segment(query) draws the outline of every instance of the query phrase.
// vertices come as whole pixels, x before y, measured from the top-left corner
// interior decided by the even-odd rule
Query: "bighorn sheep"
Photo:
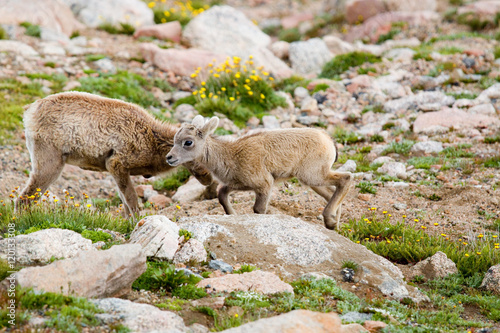
[[[333,172],[331,168],[337,157],[335,145],[329,135],[322,130],[308,128],[265,131],[241,137],[233,141],[224,140],[211,135],[217,127],[219,120],[216,116],[205,123],[203,117],[198,116],[193,119],[192,124],[184,124],[175,136],[173,148],[167,156],[167,162],[172,166],[190,162],[195,162],[206,167],[223,186],[219,189],[218,198],[227,215],[235,213],[228,199],[229,193],[234,190],[253,190],[257,197],[253,208],[255,213],[264,214],[267,208],[273,183],[277,180],[296,177],[303,183],[310,186],[313,190],[328,201],[323,213],[325,225],[328,229],[338,229],[341,211],[341,204],[345,197],[352,182],[352,174],[344,172]],[[332,213],[336,215],[337,221],[333,220]]]
[[[120,198],[124,204],[124,214],[128,216],[138,211],[138,198],[129,175],[142,175],[149,177],[171,170],[171,166],[164,160],[173,145],[173,138],[177,131],[176,127],[159,121],[137,105],[82,92],[65,92],[46,97],[27,106],[24,116],[26,142],[32,163],[32,169],[28,183],[21,193],[18,202],[26,203],[28,198],[36,193],[37,189],[44,191],[57,180],[66,163],[78,166],[83,169],[95,171],[108,171],[117,183]],[[210,186],[215,198],[216,183],[212,184],[212,177],[208,171],[195,163],[184,164],[202,184]]]

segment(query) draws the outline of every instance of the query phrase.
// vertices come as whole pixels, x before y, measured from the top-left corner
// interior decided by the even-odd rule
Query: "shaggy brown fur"
[[[193,161],[206,167],[223,186],[219,190],[218,198],[226,213],[231,214],[235,213],[228,199],[229,193],[234,190],[252,190],[257,194],[253,212],[261,214],[266,212],[274,181],[296,177],[328,201],[323,213],[325,226],[330,229],[338,228],[341,212],[341,204],[345,197],[352,182],[352,174],[344,172],[335,172],[330,169],[336,159],[336,149],[330,136],[324,131],[310,128],[264,131],[230,141],[211,136],[218,124],[218,118],[214,117],[206,124],[202,116],[196,116],[192,124],[183,125],[174,138],[174,146],[167,156],[168,163],[173,166]],[[332,214],[336,215],[337,221],[333,221]]]
[[[22,192],[20,198],[24,202],[39,189],[45,191],[59,176],[66,163],[78,166],[83,169],[97,171],[108,171],[116,181],[120,196],[125,206],[125,214],[129,215],[138,211],[138,199],[129,175],[143,175],[147,177],[168,171],[173,168],[166,163],[165,157],[173,146],[173,138],[177,131],[176,127],[157,120],[139,106],[121,101],[81,92],[66,92],[48,96],[29,105],[24,115],[26,141],[30,154],[32,165],[29,182]],[[185,166],[205,185],[212,185],[212,177],[206,169],[192,163]]]

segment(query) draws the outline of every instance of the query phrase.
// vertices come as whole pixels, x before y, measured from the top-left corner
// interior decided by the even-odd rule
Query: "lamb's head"
[[[197,159],[203,156],[204,148],[207,137],[215,131],[219,122],[219,117],[212,117],[209,121],[205,122],[204,118],[200,114],[193,119],[192,124],[184,124],[176,134],[174,138],[174,146],[166,157],[167,163],[172,166],[177,166]]]

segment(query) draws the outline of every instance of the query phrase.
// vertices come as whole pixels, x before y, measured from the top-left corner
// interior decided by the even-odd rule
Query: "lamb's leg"
[[[202,184],[206,186],[206,189],[203,196],[207,199],[213,199],[217,197],[217,192],[218,182],[214,180],[212,176],[208,170],[204,167],[193,162],[189,162],[184,165],[195,178]]]
[[[56,181],[60,175],[63,169],[65,163],[64,158],[59,150],[50,146],[39,144],[35,145],[34,142],[27,142],[31,157],[32,163],[32,169],[28,183],[21,193],[16,202],[16,206],[27,204],[29,201],[29,197],[38,192],[40,195],[44,193],[52,183]],[[36,190],[40,188],[40,192]]]
[[[223,207],[226,214],[231,215],[232,215],[236,214],[235,210],[232,207],[229,201],[229,194],[233,189],[226,185],[223,185],[219,190],[218,196],[219,202]]]
[[[314,191],[324,198],[328,203],[336,191],[336,190],[334,186],[328,187],[324,187],[310,186]],[[337,220],[337,226],[339,225],[341,212],[342,202],[340,202],[338,208],[337,212],[334,212],[336,216]]]
[[[117,185],[119,192],[120,197],[122,200],[125,208],[124,213],[125,217],[133,217],[133,215],[139,211],[138,204],[138,197],[133,186],[128,170],[124,167],[118,159],[112,157],[106,161],[106,167],[108,171],[113,177]]]
[[[259,187],[255,189],[256,198],[255,203],[253,209],[255,214],[265,214],[267,211],[268,205],[271,195],[272,188],[274,181],[271,176],[267,178]]]
[[[348,192],[353,179],[352,174],[348,173],[330,171],[327,177],[326,182],[331,186],[335,186],[336,190],[323,211],[323,215],[326,228],[334,230],[339,228],[341,209],[341,204],[345,198]],[[332,217],[332,212],[336,213],[337,220],[335,223]]]

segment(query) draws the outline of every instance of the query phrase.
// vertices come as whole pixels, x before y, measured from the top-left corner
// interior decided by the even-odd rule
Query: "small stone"
[[[444,149],[442,143],[437,141],[426,141],[422,142],[419,142],[414,145],[411,149],[411,153],[412,152],[416,154],[435,154],[440,153]]]
[[[407,204],[401,203],[396,202],[396,203],[393,204],[393,207],[398,210],[406,210],[407,208]]]
[[[106,73],[112,74],[116,74],[117,70],[116,67],[111,59],[107,58],[104,58],[93,62],[99,71]]]
[[[379,321],[375,321],[367,320],[363,325],[365,329],[372,333],[379,332],[377,331],[381,330],[387,326],[387,324],[383,322]]]
[[[294,96],[296,100],[300,102],[301,101],[307,97],[309,97],[309,92],[306,88],[302,87],[298,86],[300,87],[295,88],[294,92]]]
[[[220,260],[211,260],[209,263],[209,267],[215,270],[220,270],[221,272],[228,273],[232,273],[233,271],[233,267],[230,265]]]
[[[308,96],[309,97],[304,98],[301,103],[301,111],[304,112],[317,115],[319,110],[318,107],[318,103],[316,99]]]
[[[439,251],[432,256],[418,263],[412,267],[410,274],[411,278],[418,275],[423,276],[427,279],[430,280],[438,278],[442,278],[447,276],[458,272],[456,265],[452,260],[447,257],[445,253]]]
[[[377,172],[384,174],[386,174],[392,177],[396,177],[402,179],[407,179],[407,177],[406,168],[404,164],[399,162],[387,162],[382,166],[377,169]]]
[[[347,160],[342,166],[337,169],[337,171],[342,172],[355,172],[357,167],[356,162],[353,160]]]
[[[155,206],[159,207],[160,208],[164,208],[168,206],[173,202],[172,199],[164,195],[158,194],[149,198],[148,201]]]
[[[358,199],[360,199],[360,200],[368,202],[369,201],[372,199],[372,195],[368,193],[359,193],[358,195]]]
[[[346,282],[354,282],[354,278],[355,272],[353,269],[349,268],[344,268],[340,271],[343,281]]]
[[[75,89],[76,88],[81,86],[81,83],[78,81],[68,81],[64,87],[63,86],[63,91],[70,91]]]
[[[153,186],[151,185],[137,185],[135,189],[138,196],[142,198],[143,197],[146,190],[153,190]]]
[[[145,217],[138,222],[131,234],[129,242],[140,244],[143,248],[145,255],[149,257],[154,257],[160,259],[172,260],[178,248],[179,228],[176,224],[164,216],[156,215]]]
[[[278,129],[280,128],[280,124],[278,120],[275,116],[269,115],[262,117],[262,121],[265,129]]]
[[[173,261],[175,264],[180,263],[190,263],[192,262],[199,263],[207,260],[207,253],[202,243],[196,239],[189,239],[180,250],[176,252]]]

